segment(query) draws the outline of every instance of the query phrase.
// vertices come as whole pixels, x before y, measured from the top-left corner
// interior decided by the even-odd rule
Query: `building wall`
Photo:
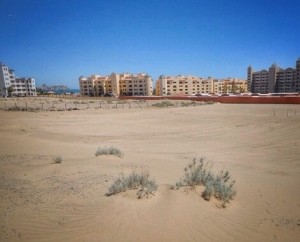
[[[80,77],[79,80],[80,91],[81,95],[94,95],[99,96],[106,93],[113,93],[117,95],[142,96],[149,96],[153,94],[153,86],[151,77],[145,73],[134,74],[124,73],[120,74],[112,73],[111,75],[105,76],[93,75],[89,77]]]
[[[191,95],[204,92],[201,85],[202,78],[201,78],[194,76],[185,76],[181,75],[175,76],[167,76],[161,75],[157,81],[156,82],[156,95],[164,96],[169,95]]]
[[[263,70],[255,72],[252,67],[248,67],[247,72],[247,80],[250,85],[250,89],[252,93],[275,93],[296,92],[300,92],[300,57],[296,62],[296,69],[292,68],[283,69],[274,64],[270,67],[268,71],[267,70]]]
[[[35,80],[32,78],[16,78],[13,70],[8,68],[7,66],[1,63],[0,66],[0,90],[1,96],[8,96],[9,94],[9,88],[12,88],[11,96],[35,96],[37,95],[36,90]]]
[[[206,79],[194,76],[181,76],[183,75],[175,76],[163,76],[162,74],[156,82],[156,95],[162,96],[173,95],[185,95],[208,94],[219,94],[235,92],[243,92],[247,91],[247,81],[234,78],[223,79],[221,80],[215,79],[210,77]]]
[[[220,94],[239,93],[243,93],[248,91],[248,81],[235,78],[226,78],[228,79],[215,80],[214,85],[214,93],[220,95]]]
[[[296,78],[296,72],[295,70],[291,68],[287,68],[286,70],[283,70],[277,73],[276,80],[275,92],[281,93],[288,92],[293,92],[296,90],[295,81],[294,81]]]
[[[35,96],[37,95],[36,90],[35,79],[33,78],[16,78],[14,82],[13,80],[11,83],[11,86],[13,89],[12,95],[17,96]]]
[[[247,70],[247,90],[250,91],[251,91],[252,82],[253,78],[253,70],[252,66],[249,66]]]
[[[1,63],[0,64],[0,90],[1,96],[7,96],[8,94],[8,89],[10,86],[11,77],[9,76],[12,76],[10,72],[9,73],[9,68],[5,65]]]
[[[295,85],[295,90],[298,92],[300,92],[300,58],[299,58],[296,63],[296,67],[295,78],[294,87]]]
[[[269,92],[268,88],[269,76],[269,72],[266,70],[261,70],[263,71],[253,72],[252,76],[251,91],[253,93],[267,93]]]

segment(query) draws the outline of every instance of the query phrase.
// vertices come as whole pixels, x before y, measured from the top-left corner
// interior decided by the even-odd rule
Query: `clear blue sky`
[[[210,76],[218,78],[235,77],[246,79],[246,70],[249,63],[256,69],[268,68],[274,61],[283,68],[295,66],[295,62],[300,56],[300,0],[148,0],[12,0],[0,0],[0,61],[13,68],[18,76],[33,76],[39,84],[64,84],[74,88],[78,88],[78,79],[79,75],[104,74],[127,72],[148,72],[154,80],[161,74],[169,75],[190,74],[206,77]]]

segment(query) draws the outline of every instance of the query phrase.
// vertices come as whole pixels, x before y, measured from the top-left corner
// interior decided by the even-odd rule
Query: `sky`
[[[300,56],[300,0],[154,0],[0,0],[0,61],[15,70],[16,76],[35,78],[39,86],[44,83],[51,85],[63,84],[73,88],[78,88],[78,79],[81,75],[86,76],[94,74],[107,75],[112,72],[121,73],[126,72],[133,73],[148,72],[154,81],[161,75],[194,75],[202,77],[226,78],[231,77],[246,79],[246,72],[249,65],[257,70],[269,68],[274,62],[283,68],[295,67],[295,62]]]

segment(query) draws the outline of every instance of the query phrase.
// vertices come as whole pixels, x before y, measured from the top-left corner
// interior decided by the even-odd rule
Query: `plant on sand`
[[[157,189],[157,185],[154,179],[150,179],[150,176],[148,172],[144,172],[140,173],[133,172],[125,177],[122,173],[122,175],[114,181],[112,185],[108,188],[108,193],[105,194],[108,196],[129,190],[137,190],[137,196],[139,199],[145,197],[149,198],[148,197],[154,194]]]
[[[53,163],[56,164],[61,164],[62,162],[62,158],[59,154],[58,156],[54,156],[53,159]]]
[[[222,202],[222,207],[225,207],[227,202],[228,203],[233,199],[236,194],[236,190],[233,187],[235,183],[235,180],[232,180],[228,171],[221,171],[217,173],[212,172],[212,164],[204,161],[204,158],[200,158],[198,161],[194,158],[193,162],[187,165],[184,169],[184,176],[180,179],[181,180],[174,185],[176,186],[171,186],[171,189],[178,189],[185,186],[193,187],[198,186],[204,186],[205,188],[203,192],[202,191],[202,196],[204,199],[209,201],[213,197],[214,197]]]
[[[151,106],[153,106],[161,108],[167,107],[174,106],[174,104],[167,100],[165,100],[159,103],[156,103]]]
[[[111,146],[112,147],[103,147],[105,148],[98,147],[97,152],[96,150],[95,156],[107,155],[111,155],[116,156],[121,158],[122,156],[123,158],[123,154],[120,149],[119,149],[115,147]]]

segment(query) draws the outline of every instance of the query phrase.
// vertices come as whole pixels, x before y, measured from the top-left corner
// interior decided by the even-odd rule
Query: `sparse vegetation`
[[[116,156],[121,158],[122,156],[123,158],[123,154],[121,150],[115,147],[111,146],[112,147],[102,147],[104,148],[98,147],[98,148],[95,154],[95,156],[107,155],[111,155]]]
[[[179,106],[183,107],[194,106],[196,105],[196,102],[194,101],[190,102],[181,102],[181,105]]]
[[[180,179],[181,180],[174,185],[176,186],[171,186],[171,189],[178,189],[185,186],[193,187],[198,186],[204,186],[205,188],[201,195],[204,199],[209,201],[213,197],[214,197],[222,202],[222,207],[225,207],[227,202],[228,203],[233,199],[236,194],[236,192],[234,188],[235,180],[232,180],[228,171],[223,171],[223,170],[216,174],[216,173],[212,172],[212,164],[204,161],[204,158],[200,158],[198,161],[194,158],[193,162],[187,165],[184,169],[184,176]]]
[[[62,162],[62,158],[59,154],[58,156],[54,156],[53,159],[53,163],[56,164],[61,164]]]
[[[162,108],[167,107],[174,106],[174,104],[167,100],[165,100],[159,103],[152,104],[152,106]]]
[[[140,173],[133,172],[127,176],[122,175],[114,181],[112,185],[108,188],[108,193],[105,194],[108,196],[129,190],[137,190],[136,194],[139,199],[153,195],[157,189],[157,185],[154,179],[150,179],[150,175],[148,172],[144,172]]]

